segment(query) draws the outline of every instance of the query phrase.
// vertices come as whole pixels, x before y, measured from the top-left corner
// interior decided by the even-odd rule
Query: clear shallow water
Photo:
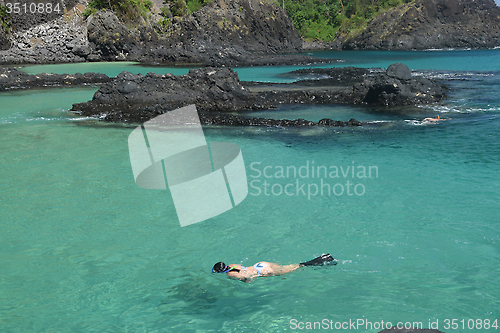
[[[405,63],[411,70],[416,70],[467,71],[500,71],[500,63],[499,59],[500,49],[495,50],[441,51],[332,51],[312,52],[307,54],[321,57],[340,60],[340,62],[331,64],[315,65],[312,67],[346,67],[350,66],[372,68],[386,68],[391,64],[398,62]],[[274,82],[278,81],[285,82],[293,81],[293,79],[287,78],[283,78],[280,74],[292,71],[304,66],[275,66],[271,67],[263,67],[261,71],[254,68],[236,68],[242,80],[255,81]]]
[[[499,49],[493,50],[439,50],[417,51],[339,51],[335,52],[329,51],[314,52],[309,54],[327,58],[340,59],[345,66],[369,67],[377,67],[386,68],[391,64],[397,62],[405,63],[410,69],[423,69],[461,71],[496,71],[500,70],[500,64],[498,61]]]
[[[350,320],[423,322],[439,320],[439,328],[446,332],[472,332],[492,330],[445,330],[444,319],[500,319],[499,220],[500,181],[497,174],[500,163],[499,113],[500,79],[493,69],[487,73],[455,73],[438,69],[421,75],[452,75],[450,101],[437,105],[390,110],[336,106],[306,106],[277,109],[268,115],[309,118],[331,115],[335,119],[357,119],[383,122],[360,128],[326,129],[236,128],[205,127],[207,141],[230,141],[241,147],[251,185],[248,197],[234,209],[209,220],[181,229],[169,192],[138,189],[133,180],[126,143],[132,127],[103,124],[66,113],[73,103],[90,99],[96,88],[49,89],[0,93],[1,208],[0,239],[0,328],[8,332],[290,332],[290,320],[346,322]],[[248,285],[209,272],[216,261],[249,265],[261,260],[289,263],[307,260],[328,251],[340,260],[338,266],[302,270],[285,276],[259,279]],[[313,165],[342,168],[377,167],[371,178],[345,177],[282,178],[257,176],[267,165],[272,172],[287,166]],[[346,191],[342,194],[307,196],[307,188],[321,183],[342,184]],[[305,193],[265,195],[263,183],[266,179],[275,192],[289,184],[304,184]],[[453,119],[437,125],[421,125],[415,121],[437,113]],[[351,332],[379,332],[362,327]],[[346,182],[352,183],[348,196]]]
[[[386,68],[391,64],[398,62],[404,62],[411,70],[422,70],[464,72],[477,71],[496,72],[500,71],[500,63],[499,59],[500,49],[493,50],[465,50],[459,51],[445,50],[423,51],[330,51],[312,52],[307,54],[320,57],[341,60],[335,63],[314,65],[310,67],[345,67],[350,66],[370,68]],[[188,68],[178,68],[154,66],[145,66],[132,62],[103,62],[101,63],[88,63],[41,65],[31,65],[23,67],[22,70],[30,74],[37,74],[45,72],[60,74],[66,73],[70,74],[90,72],[100,72],[114,77],[125,70],[135,74],[153,72],[161,74],[170,73],[181,75],[188,73]],[[292,82],[298,79],[289,77],[282,74],[308,66],[263,66],[261,67],[239,67],[235,68],[241,80],[248,81],[277,82]]]
[[[98,63],[77,63],[65,64],[43,65],[31,65],[23,67],[21,69],[29,74],[51,73],[58,74],[72,74],[90,72],[96,72],[103,73],[111,77],[117,76],[120,73],[125,70],[135,74],[141,73],[145,75],[149,72],[155,72],[163,74],[167,72],[176,75],[182,75],[188,73],[189,68],[171,68],[148,66],[143,66],[137,63],[131,62],[102,62]]]

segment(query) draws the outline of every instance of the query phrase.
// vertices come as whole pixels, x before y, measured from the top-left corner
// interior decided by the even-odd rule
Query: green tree
[[[289,16],[292,20],[296,28],[304,38],[328,41],[333,39],[336,32],[340,30],[345,31],[347,30],[354,31],[364,28],[369,20],[387,10],[403,3],[409,2],[412,0],[284,0],[285,8]]]

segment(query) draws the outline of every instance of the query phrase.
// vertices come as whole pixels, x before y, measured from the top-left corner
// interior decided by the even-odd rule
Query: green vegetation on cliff
[[[366,23],[372,18],[385,11],[396,6],[413,1],[411,0],[308,0],[284,0],[285,8],[301,36],[307,39],[317,39],[325,41],[331,41],[337,32],[346,34],[350,31],[355,32],[366,27]]]
[[[85,18],[94,13],[98,10],[105,9],[103,10],[109,9],[115,12],[119,17],[128,19],[129,20],[133,20],[140,16],[146,17],[147,14],[150,10],[153,4],[152,0],[90,0],[86,9],[83,15]]]
[[[346,36],[364,29],[368,21],[378,15],[392,8],[413,0],[262,0],[268,3],[272,3],[277,6],[284,6],[300,35],[307,40],[318,39],[324,41],[330,41],[339,36]],[[119,17],[131,21],[140,16],[146,18],[151,9],[153,4],[151,0],[90,0],[84,14],[84,18],[101,9],[113,10]],[[160,31],[165,31],[172,22],[172,18],[188,15],[207,5],[211,5],[220,0],[163,0],[163,6],[161,10],[162,19],[157,22]],[[0,21],[3,23],[0,10]]]
[[[5,30],[7,32],[9,31],[10,23],[10,18],[7,9],[7,7],[0,5],[0,23],[1,29]]]
[[[179,16],[181,17],[187,14],[189,14],[198,10],[202,7],[206,5],[212,5],[214,1],[210,0],[164,0],[165,7],[162,8],[162,11],[165,16]]]
[[[161,9],[161,14],[162,18],[158,20],[157,24],[153,24],[157,32],[161,34],[165,33],[168,29],[172,22],[172,17],[182,17],[186,15],[190,14],[198,10],[202,7],[206,5],[213,5],[213,0],[164,0],[163,2],[164,6]]]

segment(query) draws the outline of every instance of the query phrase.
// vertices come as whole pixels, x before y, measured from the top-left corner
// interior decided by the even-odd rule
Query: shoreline
[[[178,61],[172,62],[166,61],[162,62],[152,61],[146,59],[142,61],[138,60],[120,59],[100,61],[90,61],[86,60],[80,61],[75,61],[33,62],[0,62],[0,68],[10,67],[21,68],[26,66],[47,65],[81,64],[104,63],[108,62],[112,63],[133,62],[140,66],[157,67],[187,68],[218,67],[237,67],[276,66],[306,66],[337,63],[342,61],[339,59],[331,59],[297,53],[285,54],[255,54],[256,59],[250,60],[231,61],[215,66],[205,62],[184,62]]]
[[[247,67],[284,66],[307,66],[327,64],[341,63],[345,61],[341,59],[331,59],[308,55],[305,53],[318,52],[326,52],[330,51],[347,52],[353,51],[360,52],[382,51],[393,52],[438,52],[461,51],[479,51],[500,50],[500,45],[495,47],[473,48],[469,47],[465,48],[439,48],[417,49],[370,50],[372,49],[349,50],[330,48],[320,48],[304,49],[300,52],[296,53],[274,54],[265,55],[261,54],[254,55],[262,58],[257,61],[246,61],[234,62],[230,64],[222,64],[218,66],[214,66],[204,62],[158,62],[145,60],[115,59],[111,60],[93,61],[84,60],[80,61],[29,62],[0,62],[0,68],[12,67],[13,68],[23,68],[28,66],[49,65],[89,64],[100,63],[133,63],[138,66],[153,67],[192,68],[215,67],[232,67],[236,68]],[[0,57],[2,52],[6,51],[0,51]]]
[[[94,62],[90,61],[72,62],[38,63],[26,63],[0,64],[0,72],[4,69],[9,68],[23,71],[19,69],[27,68],[34,66],[81,65],[89,65],[96,64],[103,65],[107,63],[111,64],[128,63],[134,66],[141,67],[165,67],[177,69],[196,69],[210,67],[205,64],[199,63],[154,63],[124,60],[117,60],[113,61],[98,61]],[[317,60],[312,62],[296,62],[291,59],[285,59],[275,64],[267,63],[255,63],[251,64],[243,63],[231,66],[222,65],[217,68],[237,68],[287,66],[312,66],[325,64],[341,64],[346,62],[342,59],[333,59],[323,58],[319,56],[313,56],[305,59]],[[477,51],[495,51],[500,49],[500,46],[493,48],[457,48],[437,49],[415,50],[392,50],[395,52],[432,52]],[[244,80],[245,84],[260,83],[259,81],[252,82]],[[327,52],[333,50],[312,50],[315,52]],[[91,71],[84,74],[92,73],[93,74],[102,74],[104,73]],[[75,75],[79,73],[71,74],[64,73],[55,75]],[[54,74],[52,73],[41,72],[36,75],[47,74]],[[355,52],[371,51],[373,50],[355,50]],[[0,91],[5,90],[0,81]],[[372,70],[380,70],[380,68],[368,68]],[[278,85],[284,83],[272,83]],[[343,50],[337,52],[343,52]],[[296,55],[301,56],[301,54]]]

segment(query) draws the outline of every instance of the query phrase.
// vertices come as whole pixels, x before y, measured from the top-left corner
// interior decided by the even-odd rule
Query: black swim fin
[[[300,263],[300,266],[314,266],[326,264],[331,264],[336,265],[337,263],[336,259],[335,259],[329,254],[324,254],[322,255],[309,261],[302,263]]]

